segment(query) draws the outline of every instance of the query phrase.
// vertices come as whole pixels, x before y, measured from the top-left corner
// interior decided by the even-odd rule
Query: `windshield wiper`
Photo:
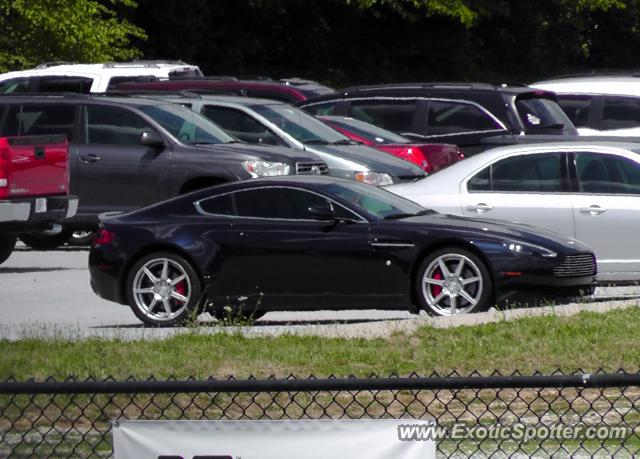
[[[301,143],[305,144],[309,144],[314,145],[312,144],[322,145],[326,145],[330,143],[328,142],[323,140],[317,139],[308,139],[306,140],[300,140]]]
[[[435,213],[435,211],[430,209],[425,209],[415,213],[401,213],[391,214],[384,217],[382,217],[386,220],[401,219],[406,218],[426,215],[430,214]]]
[[[564,129],[565,125],[562,123],[551,123],[547,124],[540,126],[540,128],[545,129]]]
[[[333,145],[357,145],[362,144],[362,142],[354,141],[356,140],[346,139],[342,139],[344,140],[340,140],[336,141],[330,143]]]

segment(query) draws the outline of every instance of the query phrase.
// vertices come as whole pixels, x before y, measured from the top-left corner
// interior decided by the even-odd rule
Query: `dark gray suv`
[[[255,146],[246,144],[229,135],[207,119],[187,109],[171,103],[144,98],[114,97],[83,95],[25,95],[0,97],[0,136],[66,134],[70,144],[71,192],[80,198],[78,214],[60,234],[42,236],[42,240],[33,244],[39,248],[48,248],[61,244],[73,229],[91,229],[96,226],[98,214],[109,211],[128,211],[197,189],[231,181],[261,177],[296,174],[328,174],[327,164],[313,153],[268,145]]]

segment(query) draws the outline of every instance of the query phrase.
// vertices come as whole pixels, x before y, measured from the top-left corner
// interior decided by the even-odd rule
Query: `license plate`
[[[35,212],[38,213],[46,212],[47,210],[47,202],[46,198],[36,198],[35,203]]]

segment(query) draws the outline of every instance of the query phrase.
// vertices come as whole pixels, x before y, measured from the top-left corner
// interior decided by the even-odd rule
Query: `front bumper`
[[[0,201],[0,224],[2,224],[2,230],[20,232],[45,228],[49,225],[61,222],[76,215],[78,207],[78,198],[70,195],[59,196],[39,197],[14,199],[5,201]]]

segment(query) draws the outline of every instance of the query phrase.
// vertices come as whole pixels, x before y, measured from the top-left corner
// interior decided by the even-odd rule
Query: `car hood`
[[[592,252],[591,248],[584,243],[558,233],[528,225],[499,220],[479,219],[436,213],[414,217],[391,221],[403,222],[410,225],[416,225],[435,226],[465,233],[497,239],[512,239],[544,246],[552,250],[557,250],[561,248],[566,251]]]
[[[197,148],[201,150],[208,150],[220,152],[222,151],[237,154],[246,155],[247,159],[253,159],[257,158],[268,161],[283,162],[288,164],[300,162],[324,162],[321,158],[312,152],[303,151],[291,148],[272,146],[255,145],[240,143],[233,143],[231,144],[217,144],[198,146]]]
[[[409,162],[373,148],[362,145],[311,145],[305,144],[305,150],[313,152],[314,151],[331,155],[346,159],[364,165],[368,170],[376,172],[384,172],[396,177],[416,177],[425,176],[424,171],[419,167]]]

